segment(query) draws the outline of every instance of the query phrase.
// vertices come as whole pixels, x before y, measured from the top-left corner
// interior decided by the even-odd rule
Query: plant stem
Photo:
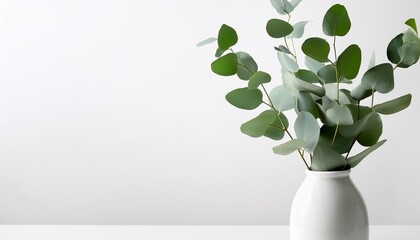
[[[296,48],[295,50],[294,40],[292,39],[294,39],[292,36],[291,40],[294,56],[294,57],[297,64],[298,58],[297,60]]]
[[[338,133],[339,125],[337,124],[334,134],[331,147],[332,149],[333,147],[334,146],[337,134]]]
[[[336,47],[336,36],[334,36],[333,46],[335,59],[335,62],[337,62],[337,58]]]
[[[349,149],[349,150],[346,155],[345,159],[347,159],[356,141],[357,137],[355,138],[354,138],[352,143]]]
[[[371,108],[373,108],[374,102],[374,93],[375,93],[374,89],[372,89],[372,93],[371,104]]]

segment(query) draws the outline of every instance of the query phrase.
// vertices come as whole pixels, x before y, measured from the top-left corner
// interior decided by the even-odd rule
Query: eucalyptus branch
[[[337,124],[334,134],[332,141],[331,149],[332,147],[333,149],[333,145],[334,146],[338,131],[339,127],[339,125]]]
[[[335,60],[335,62],[337,62],[337,58],[336,45],[336,36],[334,35],[333,45]]]
[[[298,59],[297,58],[297,56],[296,50],[295,46],[293,38],[294,39],[292,36],[291,41],[293,50],[293,54],[292,54],[294,57],[297,64]]]
[[[374,102],[374,93],[375,93],[374,89],[372,89],[372,93],[371,102],[371,108],[373,108]]]

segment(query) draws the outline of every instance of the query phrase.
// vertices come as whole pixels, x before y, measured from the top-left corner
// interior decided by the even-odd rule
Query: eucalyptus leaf
[[[311,58],[307,56],[305,56],[304,59],[305,66],[311,71],[315,73],[317,73],[323,66],[324,68],[324,63],[322,63]]]
[[[272,5],[280,15],[284,15],[288,14],[292,12],[294,8],[294,6],[286,0],[271,0],[271,3]]]
[[[231,27],[225,24],[223,24],[219,30],[217,41],[218,41],[218,45],[221,50],[225,51],[230,48],[230,47],[235,45],[238,41],[238,36],[235,30]]]
[[[276,154],[283,155],[287,155],[304,147],[305,146],[305,142],[302,140],[298,139],[294,139],[287,142],[277,146],[273,148],[273,152]]]
[[[326,115],[329,121],[330,121],[336,125],[349,125],[353,124],[353,118],[351,113],[348,107],[339,105],[331,108],[326,111]]]
[[[219,58],[220,57],[224,54],[225,51],[224,51],[219,48],[218,47],[215,53],[215,57]]]
[[[339,76],[342,76],[348,79],[354,79],[357,75],[359,71],[360,68],[362,55],[361,50],[357,45],[353,44],[346,48],[343,52],[338,58],[337,65],[337,69]]]
[[[302,37],[303,36],[305,27],[308,22],[309,21],[302,21],[293,25],[293,32],[289,35],[286,37],[291,38],[297,38],[297,39]]]
[[[319,79],[317,75],[311,71],[303,69],[299,69],[295,74],[295,75],[297,78],[309,83],[319,83],[320,80]]]
[[[353,168],[359,164],[363,159],[375,150],[381,146],[387,141],[385,140],[381,140],[372,146],[366,149],[358,154],[347,159],[347,162],[350,167]]]
[[[271,80],[271,76],[267,73],[262,71],[258,71],[253,74],[249,80],[248,84],[248,88],[253,89],[255,89],[259,87],[259,85],[270,82]]]
[[[262,98],[263,96],[262,92],[258,89],[250,89],[246,87],[247,88],[242,88],[236,89],[228,93],[225,98],[232,105],[241,109],[250,110],[257,108],[262,102]]]
[[[340,104],[343,105],[352,104],[356,104],[359,102],[351,96],[351,94],[350,90],[346,89],[340,89],[340,90],[346,97],[346,103],[343,103],[340,99]],[[341,97],[340,98],[341,100]]]
[[[293,32],[293,28],[289,23],[279,19],[271,19],[267,22],[266,29],[266,30],[269,35],[270,36],[274,38],[282,38],[292,33]]]
[[[308,57],[312,58],[317,61],[322,62],[328,62],[328,56],[330,51],[330,47],[327,41],[321,38],[320,38],[312,37],[314,38],[310,38],[306,39],[302,45],[302,50]]]
[[[336,68],[334,65],[330,64],[321,68],[317,73],[317,74],[324,84],[332,83],[336,83],[338,82]]]
[[[414,64],[419,60],[420,52],[420,48],[419,43],[404,43],[398,50],[398,54],[399,54],[401,59],[399,64],[397,65],[404,64],[407,66],[410,66]]]
[[[357,86],[351,91],[351,97],[355,99],[355,100],[359,100],[359,101],[364,99],[372,95],[373,91],[370,87],[365,84],[362,83]]]
[[[417,33],[418,31],[417,32],[417,27],[416,22],[414,18],[411,18],[409,19],[404,23],[409,26]]]
[[[343,154],[348,152],[352,146],[353,144],[354,138],[350,137],[345,137],[340,134],[340,132],[336,132],[336,126],[329,126],[325,125],[321,127],[319,142],[320,141],[325,142],[329,147],[330,145],[332,149],[338,153]],[[340,129],[346,126],[340,126],[339,129]],[[333,143],[334,135],[335,136],[334,145]]]
[[[383,128],[383,124],[381,118],[379,114],[373,114],[367,121],[363,130],[360,134],[357,139],[358,143],[362,145],[363,146],[371,146],[378,142],[379,139],[382,134]]]
[[[237,52],[238,62],[238,67],[237,74],[240,79],[245,80],[249,80],[252,75],[253,74],[258,71],[258,66],[254,59],[247,53],[245,52]]]
[[[303,0],[291,0],[291,4],[294,8],[295,7]]]
[[[311,169],[311,170],[316,171],[325,171],[342,170],[346,168],[346,161],[343,156],[335,151],[327,144],[325,142],[319,141],[314,151],[312,160]]]
[[[204,40],[198,43],[197,43],[196,47],[200,47],[205,45],[210,44],[218,40],[216,39],[218,38],[208,38]]]
[[[312,114],[311,114],[307,112],[300,112],[298,115],[294,125],[294,127],[297,138],[302,140],[306,143],[305,144],[304,148],[306,152],[313,153],[318,141],[320,132],[320,128],[317,121]]]
[[[406,95],[402,96],[393,100],[382,103],[374,106],[373,108],[376,112],[387,115],[396,113],[405,109],[409,106],[411,102],[412,97],[411,93]]]
[[[292,91],[297,92],[301,91],[306,92],[312,93],[320,97],[324,96],[325,92],[323,88],[318,86],[314,84],[309,83],[299,79],[292,73],[288,72],[287,72],[283,74],[283,80],[284,86]]]
[[[327,96],[330,100],[339,101],[340,104],[343,105],[349,104],[351,103],[347,96],[343,92],[338,89],[338,84],[336,83],[330,83],[332,84],[327,84],[323,85],[323,87],[325,91],[325,96]]]
[[[400,48],[403,44],[403,34],[401,33],[391,40],[387,48],[387,56],[389,61],[395,64],[397,64],[397,67],[402,68],[406,68],[410,66],[402,62],[401,61],[401,57],[399,51]]]
[[[393,90],[394,86],[394,73],[392,65],[388,63],[384,63],[376,66],[370,69],[363,75],[362,80],[362,84],[381,93],[387,93]]]
[[[322,27],[323,25],[323,31],[325,35],[330,36],[345,36],[349,31],[351,27],[351,22],[349,18],[348,13],[346,9],[343,5],[337,4],[335,4],[328,10],[324,17]]]
[[[279,45],[279,47],[275,47],[274,46],[275,50],[286,53],[287,54],[291,54],[290,50],[286,47],[282,45]]]
[[[276,113],[272,110],[268,110],[261,113],[261,114],[254,118],[242,124],[240,128],[241,132],[249,136],[254,137],[260,137],[264,135],[264,134],[270,126],[271,125],[276,121],[277,117]],[[284,136],[284,131],[283,129],[279,129],[277,130],[283,133]]]
[[[299,92],[298,96],[297,97],[296,106],[297,112],[308,112],[314,116],[316,118],[320,117],[319,116],[319,111],[315,101],[314,100],[310,94],[306,92]]]
[[[289,123],[287,118],[283,113],[279,113],[279,114],[274,123],[270,125],[266,131],[265,130],[264,136],[271,139],[275,140],[279,140],[283,139],[285,133],[285,129],[287,129],[289,125]]]
[[[297,72],[299,69],[299,67],[297,63],[285,53],[283,52],[278,51],[277,53],[278,59],[282,67],[283,72],[289,71],[292,72]]]
[[[295,104],[295,99],[284,86],[280,85],[272,89],[272,90],[269,95],[274,107],[277,111],[281,112],[289,110],[293,108]]]
[[[237,72],[238,60],[237,55],[233,53],[229,53],[217,59],[213,62],[212,61],[211,67],[212,71],[217,74],[223,76],[228,76],[235,75]]]
[[[360,135],[362,131],[366,130],[366,124],[367,124],[369,119],[377,114],[378,113],[372,112],[370,113],[359,120],[357,120],[354,124],[340,127],[340,134],[345,137],[351,137],[356,138]]]

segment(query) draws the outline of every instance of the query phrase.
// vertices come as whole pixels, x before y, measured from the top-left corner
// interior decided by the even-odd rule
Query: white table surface
[[[257,226],[213,226],[191,225],[170,226],[166,225],[155,226],[143,225],[41,225],[0,225],[0,240],[97,240],[137,240],[141,239],[150,240],[289,240],[288,226],[269,225]],[[420,240],[420,226],[383,226],[370,226],[370,240]]]

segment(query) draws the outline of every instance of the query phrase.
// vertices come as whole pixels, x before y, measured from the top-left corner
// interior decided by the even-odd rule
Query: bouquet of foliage
[[[396,69],[407,68],[416,63],[420,55],[420,44],[415,19],[409,19],[405,23],[409,28],[391,40],[387,48],[388,63],[375,64],[374,54],[370,62],[367,71],[363,74],[355,87],[350,88],[359,74],[362,56],[361,50],[357,44],[350,45],[343,52],[337,53],[336,40],[349,32],[351,25],[347,10],[344,6],[337,4],[328,9],[323,19],[322,28],[328,39],[313,37],[306,39],[301,46],[306,67],[299,66],[297,51],[293,39],[302,38],[307,21],[291,23],[291,14],[301,0],[271,0],[271,4],[280,15],[286,16],[287,20],[271,19],[266,23],[266,30],[269,36],[281,40],[281,44],[274,48],[281,66],[283,84],[276,87],[268,92],[264,84],[271,82],[271,76],[266,72],[260,70],[256,62],[248,53],[240,51],[236,52],[232,47],[238,42],[238,35],[233,28],[225,24],[221,26],[217,38],[210,38],[200,42],[197,47],[217,41],[216,60],[211,63],[211,68],[214,73],[223,76],[237,75],[246,85],[242,88],[236,89],[226,94],[226,100],[235,107],[251,111],[262,105],[266,105],[267,109],[254,118],[242,124],[240,129],[243,133],[252,137],[264,136],[278,141],[287,136],[288,140],[273,148],[274,153],[284,155],[297,151],[307,168],[316,171],[334,171],[350,169],[358,164],[369,154],[381,146],[387,140],[379,140],[383,129],[381,116],[398,112],[408,107],[411,101],[411,94],[407,94],[395,99],[381,103],[375,103],[375,95],[390,93],[394,87],[394,73]],[[297,115],[294,125],[294,137],[289,129],[289,121],[283,112],[294,110]],[[351,150],[357,143],[367,148],[356,154],[352,154]]]

